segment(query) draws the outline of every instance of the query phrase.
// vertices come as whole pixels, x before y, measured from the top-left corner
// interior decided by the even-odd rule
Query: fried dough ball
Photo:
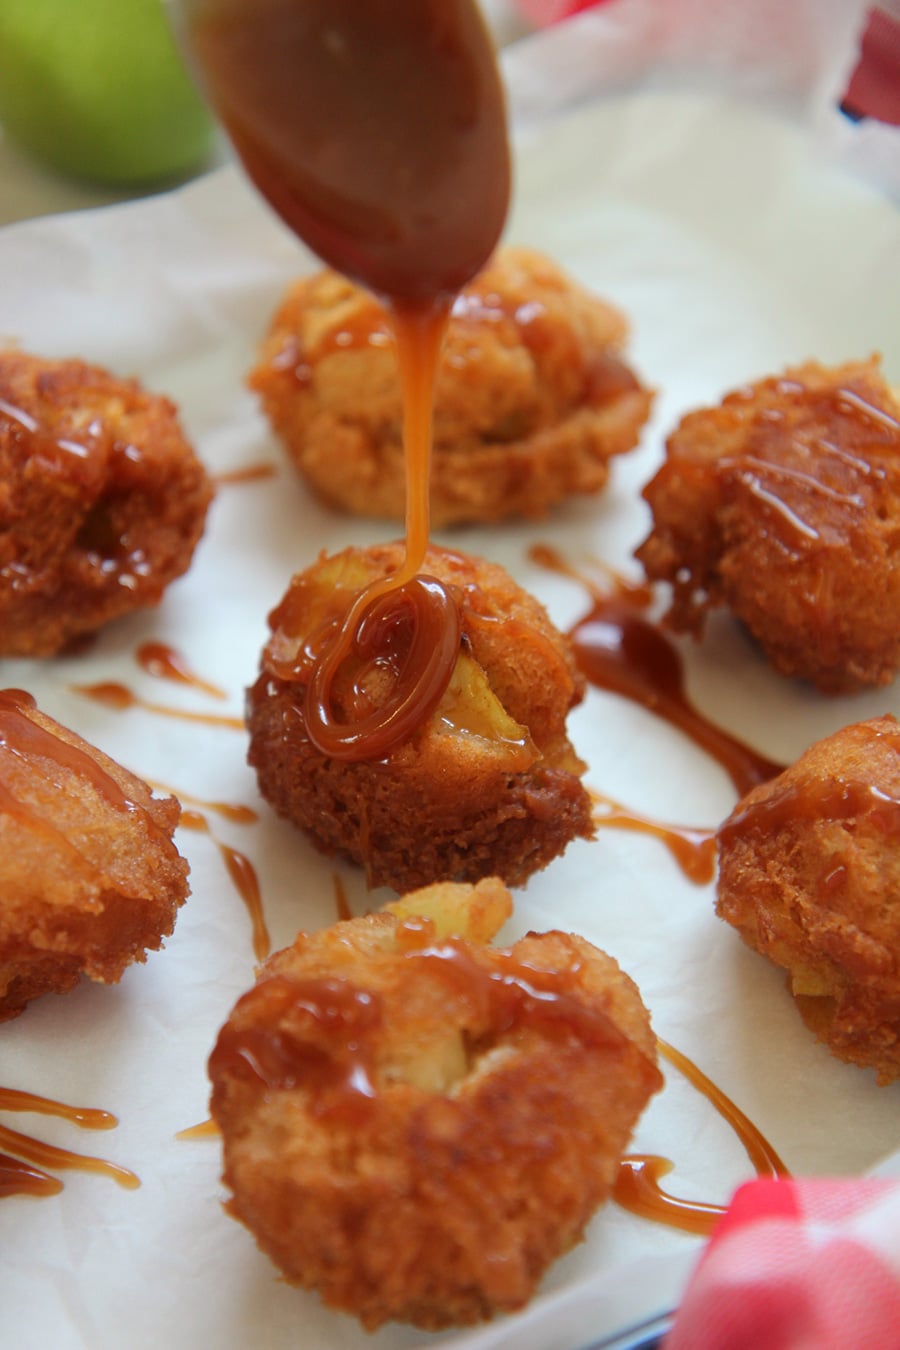
[[[581,288],[551,261],[530,249],[508,248],[501,250],[456,301],[445,342],[436,389],[431,487],[432,522],[437,526],[518,517],[539,518],[566,496],[599,492],[607,482],[610,458],[635,446],[653,399],[622,359],[628,324],[619,312]],[[279,308],[250,379],[274,429],[307,482],[326,502],[357,515],[403,519],[405,490],[400,391],[393,340],[384,311],[372,296],[332,271],[296,281]]]
[[[666,620],[672,628],[700,636],[708,610],[725,604],[748,629],[778,672],[807,680],[828,694],[891,682],[900,660],[900,402],[885,383],[876,358],[829,368],[811,362],[729,394],[718,407],[689,413],[668,440],[666,462],[643,492],[653,511],[654,529],[636,553],[650,579],[671,582],[674,598]]]
[[[476,881],[491,874],[517,886],[563,851],[574,836],[592,837],[591,801],[579,778],[584,770],[566,735],[566,713],[583,697],[584,683],[575,666],[567,640],[552,626],[543,608],[497,565],[432,546],[422,569],[447,585],[459,599],[462,635],[455,667],[441,701],[406,741],[384,755],[352,762],[320,752],[310,740],[304,699],[312,675],[303,651],[329,623],[342,619],[353,598],[371,581],[397,569],[403,557],[403,545],[393,544],[324,556],[294,580],[270,619],[272,635],[262,654],[260,677],[248,693],[249,763],[256,769],[261,793],[279,813],[301,827],[324,853],[341,852],[365,867],[369,884],[403,891],[439,880]],[[350,722],[358,706],[359,669],[347,661],[334,685],[338,711]],[[376,706],[385,699],[378,662],[361,676],[364,689]]]
[[[549,1265],[579,1240],[592,1213],[607,1197],[638,1116],[661,1082],[649,1019],[636,987],[612,959],[580,938],[559,932],[531,934],[504,950],[436,933],[433,921],[380,913],[307,934],[263,964],[256,986],[236,1004],[210,1058],[212,1113],[222,1132],[229,1212],[247,1226],[290,1283],[317,1290],[327,1305],[355,1314],[370,1331],[391,1318],[431,1330],[467,1324],[522,1307]]]
[[[135,380],[124,380],[79,360],[46,360],[14,350],[0,351],[0,656],[47,657],[126,613],[158,603],[167,585],[187,570],[204,526],[212,485],[179,426],[175,408],[168,400],[145,392]]]
[[[21,690],[0,691],[0,1022],[19,1015],[29,1001],[49,992],[65,993],[74,987],[83,973],[99,983],[117,983],[128,964],[143,961],[173,930],[177,910],[188,896],[188,866],[171,840],[181,812],[175,797],[155,798],[146,784],[78,736],[38,711],[32,698]]]
[[[720,868],[716,908],[748,944],[788,971],[790,988],[804,1021],[838,1058],[875,1069],[880,1084],[900,1077],[900,766],[900,724],[890,715],[852,725],[815,744],[774,781],[756,788],[743,799],[719,831]]]

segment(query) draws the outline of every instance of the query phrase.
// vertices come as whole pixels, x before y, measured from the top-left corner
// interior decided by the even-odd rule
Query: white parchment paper
[[[598,17],[512,48],[507,67],[519,133],[516,195],[507,238],[544,249],[632,317],[634,363],[660,393],[640,449],[619,461],[603,499],[570,504],[544,524],[458,532],[444,539],[503,563],[567,627],[587,606],[581,587],[531,565],[527,546],[549,541],[579,565],[600,557],[626,573],[649,522],[639,492],[661,457],[662,439],[680,414],[742,382],[811,356],[830,362],[881,350],[890,376],[900,383],[900,216],[885,191],[848,170],[823,142],[820,113],[776,78],[732,93],[729,81],[646,78],[611,84],[599,55],[591,81],[585,43],[602,43]],[[0,681],[32,690],[41,706],[143,776],[192,797],[253,805],[260,819],[243,827],[208,814],[213,833],[254,862],[275,947],[336,918],[332,878],[341,876],[355,912],[377,903],[354,870],[321,857],[258,799],[241,732],[98,706],[73,690],[77,684],[120,679],[149,701],[201,711],[239,713],[266,633],[265,615],[317,551],[394,537],[396,528],[332,515],[310,499],[284,460],[242,382],[269,316],[288,279],[315,266],[229,167],[168,198],[13,227],[0,236],[0,338],[47,355],[81,354],[172,396],[212,473],[273,461],[276,477],[220,489],[192,569],[157,609],[108,629],[86,656],[44,663],[3,661]],[[176,1142],[175,1133],[207,1116],[206,1058],[222,1020],[253,977],[249,922],[212,837],[181,830],[178,842],[192,864],[192,894],[165,949],[110,989],[91,986],[40,1002],[0,1030],[0,1083],[116,1112],[120,1128],[97,1136],[45,1117],[3,1116],[4,1124],[133,1167],[144,1184],[128,1193],[104,1178],[72,1172],[53,1200],[9,1199],[0,1206],[0,1346],[147,1350],[163,1343],[173,1350],[427,1345],[570,1350],[676,1300],[698,1241],[607,1206],[582,1244],[551,1271],[529,1312],[482,1330],[431,1337],[397,1326],[370,1335],[279,1281],[246,1232],[222,1214],[217,1141]],[[836,1061],[804,1030],[779,973],[746,949],[712,911],[713,889],[687,883],[662,846],[640,835],[602,831],[594,843],[578,843],[519,894],[508,940],[529,928],[570,927],[614,954],[639,983],[659,1034],[691,1056],[759,1125],[795,1173],[855,1175],[872,1167],[900,1143],[900,1087],[877,1089],[871,1075]],[[665,821],[716,826],[736,799],[725,774],[674,730],[623,700],[592,691],[570,724],[592,786]],[[690,696],[710,716],[775,759],[791,760],[816,738],[867,716],[900,709],[900,688],[829,701],[778,677],[724,616],[700,647],[684,646]],[[633,1147],[675,1159],[670,1185],[681,1194],[723,1203],[751,1170],[739,1143],[703,1098],[668,1070],[666,1087],[641,1121]],[[150,637],[168,643],[229,694],[224,704],[143,674],[134,653]],[[578,73],[566,98],[560,84],[567,69]]]

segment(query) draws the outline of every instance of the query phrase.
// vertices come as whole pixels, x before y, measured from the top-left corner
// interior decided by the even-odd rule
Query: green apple
[[[212,122],[191,80],[168,25],[161,0],[0,0],[0,124],[10,137],[45,162],[70,175],[100,183],[141,186],[174,179],[200,167],[211,145]]]

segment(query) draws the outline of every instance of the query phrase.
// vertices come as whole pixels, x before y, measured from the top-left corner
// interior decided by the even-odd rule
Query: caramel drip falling
[[[448,685],[459,653],[461,623],[457,601],[437,578],[420,575],[428,545],[432,394],[438,359],[448,314],[447,303],[420,309],[394,307],[392,314],[404,397],[404,443],[406,459],[406,540],[404,561],[396,573],[375,581],[356,596],[346,616],[314,667],[305,698],[305,719],[309,739],[323,755],[350,760],[382,758],[407,740],[436,707]],[[402,623],[406,628],[405,652],[390,698],[366,716],[341,722],[333,709],[333,687],[336,676],[351,651],[374,662],[385,649],[391,635]]]
[[[190,16],[187,35],[209,94],[251,179],[292,230],[327,263],[360,282],[385,302],[395,339],[403,393],[406,466],[406,554],[400,569],[358,594],[340,625],[324,635],[305,694],[305,722],[310,741],[324,755],[349,761],[382,758],[411,736],[433,711],[449,682],[458,655],[461,627],[456,598],[434,577],[420,575],[428,544],[432,398],[439,351],[453,298],[487,261],[500,236],[508,207],[510,170],[503,92],[490,36],[473,0],[418,0],[415,4],[372,6],[369,0],[252,0],[197,6]],[[340,706],[336,687],[350,660],[377,663],[390,646],[393,689],[379,707],[361,714]]]

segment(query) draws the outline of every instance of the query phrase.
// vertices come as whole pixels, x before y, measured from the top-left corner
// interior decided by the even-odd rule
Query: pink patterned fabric
[[[604,2],[604,0],[517,0],[518,7],[524,18],[537,27],[547,27],[575,14]]]
[[[862,39],[859,60],[850,80],[842,106],[853,115],[869,116],[893,125],[900,125],[900,21],[896,9],[893,15],[878,6],[870,10],[867,26]]]
[[[665,1350],[852,1350],[856,1346],[878,1350],[900,1350],[900,1180],[759,1180],[742,1185],[715,1231],[690,1282],[672,1330],[664,1342]]]
[[[868,12],[866,24],[860,45],[859,57],[841,105],[847,113],[856,118],[870,117],[891,124],[900,125],[900,0],[883,0],[882,4],[875,3]],[[538,28],[548,27],[583,11],[611,1],[609,0],[516,0],[517,7],[526,20]],[[662,8],[667,0],[658,0]]]

